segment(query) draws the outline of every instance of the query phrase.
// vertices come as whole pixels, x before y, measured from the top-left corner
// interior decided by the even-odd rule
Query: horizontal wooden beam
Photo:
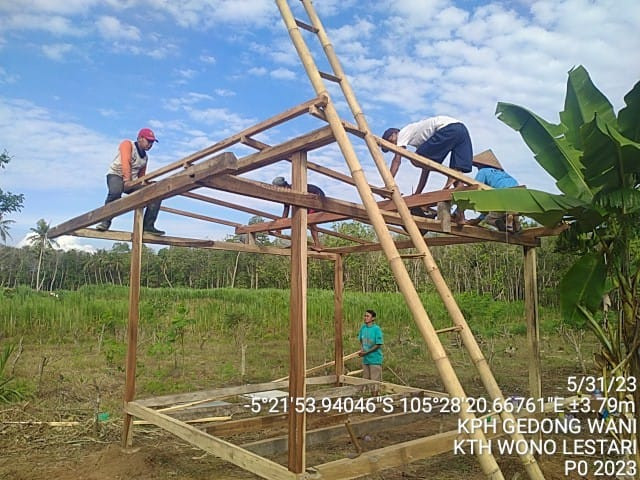
[[[188,217],[196,219],[202,220],[213,223],[216,223],[228,226],[235,227],[241,226],[243,224],[226,220],[186,211],[168,207],[161,207],[160,210],[165,212]]]
[[[311,108],[326,105],[327,100],[326,96],[319,96],[319,97],[309,100],[254,125],[209,147],[201,150],[182,159],[148,173],[133,184],[146,183],[152,179],[178,169],[186,168],[196,161],[228,148],[242,141],[244,137],[255,135],[294,118],[309,112]]]
[[[241,243],[194,239],[170,236],[162,236],[147,234],[143,234],[143,242],[149,244],[164,245],[176,247],[198,248],[218,250],[275,255],[286,256],[292,255],[289,247],[285,248],[269,246],[252,245]],[[80,229],[67,234],[71,235],[86,238],[100,239],[121,242],[131,242],[132,236],[131,232],[111,230],[103,232],[92,229]],[[335,254],[330,252],[317,252],[309,249],[308,256],[319,259],[332,260],[335,258]]]
[[[364,452],[354,459],[346,458],[307,468],[307,470],[314,480],[333,480],[337,479],[344,480],[356,478],[391,468],[396,467],[448,452],[453,451],[454,442],[461,434],[456,430],[393,445],[375,450]]]
[[[182,196],[225,207],[234,210],[249,213],[255,216],[260,216],[266,218],[275,219],[280,218],[280,216],[248,207],[239,204],[221,200],[198,193],[194,192],[184,192]]]
[[[205,180],[202,184],[225,191],[234,192],[253,197],[319,210],[317,213],[307,214],[307,224],[315,224],[341,220],[348,218],[368,222],[369,214],[362,205],[326,197],[322,198],[308,193],[297,193],[285,188],[275,187],[271,185],[230,175],[221,175]],[[489,230],[485,228],[467,225],[452,225],[450,233],[453,235],[503,243],[533,246],[537,246],[537,241],[517,235],[503,233]],[[274,221],[244,226],[236,228],[236,233],[252,233],[291,228],[291,218],[282,218]],[[389,210],[395,207],[391,201],[386,200],[379,203],[382,215],[386,222],[396,225],[404,225],[399,213]],[[427,231],[443,233],[444,230],[440,221],[417,217],[413,217],[418,227]],[[451,193],[442,191],[421,194],[422,198],[417,195],[410,199],[410,204],[424,200],[425,196],[431,200]]]
[[[134,402],[127,402],[124,407],[125,412],[149,422],[173,434],[191,444],[222,459],[238,466],[263,478],[278,480],[297,480],[299,477],[282,466],[274,462],[219,438],[214,437],[199,429]]]
[[[276,219],[282,218],[281,216],[272,214],[264,211],[254,209],[237,204],[229,202],[218,200],[214,198],[193,192],[185,192],[182,196],[195,199],[241,211],[265,218]],[[322,228],[316,228],[320,233],[362,244],[371,244],[372,242],[338,232]],[[283,235],[276,235],[272,232],[269,234],[283,238],[290,238]],[[238,226],[237,224],[233,226]]]
[[[140,400],[136,402],[145,406],[156,406],[171,405],[184,402],[190,402],[197,401],[209,398],[213,400],[232,396],[278,389],[288,389],[288,381],[283,381],[279,382],[268,382],[257,384],[251,384],[213,389],[195,392],[168,395]],[[310,377],[306,379],[306,385],[322,385],[335,383],[336,379],[335,375],[326,375],[328,376]]]
[[[428,236],[424,238],[429,247],[452,245],[472,243],[478,243],[484,241],[484,240],[469,237],[451,236],[440,236],[430,237]],[[324,251],[339,254],[363,253],[383,250],[379,243],[374,244],[364,245],[354,245],[350,246],[326,248]],[[415,247],[411,240],[395,241],[396,248],[399,250],[413,248]]]
[[[355,186],[355,182],[351,176],[336,171],[309,161],[307,163],[307,168],[317,172],[351,185]],[[263,150],[270,147],[270,145],[252,138],[243,138],[242,143],[250,146],[259,150]],[[377,194],[386,198],[390,197],[392,193],[391,190],[373,185],[369,185],[372,191]],[[291,158],[287,156],[286,160],[291,162]]]
[[[370,433],[386,431],[388,429],[410,424],[425,419],[425,414],[421,413],[412,414],[410,413],[397,413],[397,414],[378,416],[372,414],[370,418],[358,421],[351,421],[350,425],[356,435],[360,437]],[[349,434],[344,424],[346,418],[341,425],[333,425],[320,428],[312,429],[307,430],[305,443],[306,447],[312,447],[325,444],[339,437],[345,437]],[[281,454],[287,451],[287,436],[280,436],[278,437],[261,440],[243,444],[242,447],[259,455],[268,456]]]
[[[79,216],[50,229],[48,233],[49,238],[55,238],[87,226],[101,221],[144,206],[151,202],[173,196],[194,188],[196,184],[195,182],[220,173],[230,173],[236,171],[237,159],[233,153],[224,152],[197,165],[193,165],[184,171],[144,187],[128,195],[89,212]]]
[[[237,167],[236,174],[245,173],[287,158],[297,152],[303,151],[307,152],[330,144],[335,141],[331,128],[327,126],[310,132],[303,135],[274,146],[266,148],[259,152],[240,158]]]

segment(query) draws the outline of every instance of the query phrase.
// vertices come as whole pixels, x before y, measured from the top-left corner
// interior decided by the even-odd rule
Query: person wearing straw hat
[[[131,182],[145,175],[148,159],[147,153],[157,140],[153,131],[148,128],[143,128],[138,132],[137,141],[124,140],[120,143],[118,151],[108,170],[106,177],[108,192],[105,204],[121,198],[123,193],[129,193],[142,187],[141,185],[131,186]],[[157,200],[146,205],[143,223],[143,230],[148,233],[159,235],[164,235],[164,231],[157,229],[154,225],[160,209],[161,201]],[[106,219],[94,227],[99,231],[107,231],[111,225],[111,219]]]
[[[417,154],[442,164],[450,153],[449,167],[464,173],[472,172],[472,144],[468,130],[463,123],[452,117],[440,115],[409,124],[400,129],[396,128],[388,128],[383,134],[382,138],[401,147],[405,148],[409,145],[415,147]],[[413,165],[423,170],[414,194],[421,193],[426,185],[430,169],[417,163]],[[391,174],[395,177],[402,160],[402,156],[396,152],[390,167]],[[448,178],[443,189],[458,186],[460,182],[452,178]],[[382,151],[386,153],[388,149],[383,146]]]
[[[310,230],[313,242],[313,250],[322,250],[322,245],[319,239],[319,233],[317,227],[314,225],[309,225]],[[307,184],[307,192],[318,196],[323,199],[326,196],[323,190],[318,186],[311,184]],[[273,179],[272,184],[279,187],[291,189],[291,183],[290,185],[283,176],[279,176]],[[284,204],[284,210],[283,208],[282,218],[286,218],[289,216],[290,204]],[[306,212],[310,214],[316,212],[316,210],[310,208]]]
[[[517,187],[519,184],[516,179],[506,172],[498,160],[492,155],[480,155],[473,159],[473,165],[477,167],[478,171],[475,177],[476,180],[496,189]],[[504,213],[500,212],[490,212],[487,214],[482,214],[477,218],[468,221],[469,224],[476,225],[483,221],[495,227],[500,231],[506,231],[514,233],[521,231],[521,226],[518,214],[513,212]]]

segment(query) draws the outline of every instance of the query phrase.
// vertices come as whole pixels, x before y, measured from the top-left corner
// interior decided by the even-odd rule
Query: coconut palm
[[[40,280],[41,269],[42,263],[46,250],[50,249],[58,245],[55,241],[48,238],[48,232],[51,226],[43,219],[39,219],[36,224],[36,227],[30,229],[31,233],[29,239],[31,245],[39,248],[39,254],[36,278],[36,290],[41,290],[44,279]]]
[[[11,238],[10,234],[8,233],[9,227],[10,224],[15,223],[13,220],[3,219],[1,215],[0,218],[0,239],[4,243],[6,243],[7,238]]]

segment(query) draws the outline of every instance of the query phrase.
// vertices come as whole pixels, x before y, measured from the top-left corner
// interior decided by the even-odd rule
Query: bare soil
[[[122,422],[120,409],[123,387],[123,372],[104,351],[84,344],[53,345],[25,344],[24,352],[16,365],[15,374],[18,379],[29,379],[35,390],[28,400],[0,407],[0,479],[23,480],[79,479],[94,480],[153,480],[157,479],[208,480],[219,478],[236,479],[253,479],[258,477],[200,450],[153,426],[134,426],[134,448],[124,450],[120,445]],[[216,358],[221,354],[219,343],[208,348],[201,343],[186,347],[182,367],[176,372],[171,356],[148,355],[142,347],[139,353],[138,383],[139,397],[150,397],[160,393],[181,392],[264,381],[247,375],[244,379],[229,374],[228,369],[217,367],[214,372],[226,371],[227,378],[213,378],[211,362],[201,360]],[[597,346],[587,339],[580,347],[580,354],[558,335],[542,338],[543,362],[543,394],[566,396],[567,375],[582,375],[583,367],[592,368],[589,361]],[[528,379],[527,367],[526,337],[509,337],[481,344],[505,395],[526,395]],[[485,479],[474,456],[448,453],[362,478],[393,480],[421,478],[438,479]],[[389,364],[394,372],[385,371],[385,380],[435,390],[442,388],[428,360],[415,361],[404,356],[421,347],[389,343]],[[456,427],[443,419],[377,432],[359,440],[365,451]],[[307,464],[313,465],[355,454],[354,448],[347,435],[307,453]],[[451,358],[469,395],[481,395],[481,384],[466,355],[451,342]],[[565,479],[563,457],[558,455],[538,459],[547,480]],[[507,480],[528,478],[517,456],[496,458]],[[53,421],[79,422],[71,426],[53,427],[41,422]],[[159,384],[173,384],[169,392],[152,391]],[[107,413],[109,417],[96,422],[97,413]],[[273,460],[285,465],[287,457],[282,455]],[[232,345],[226,345],[228,355],[238,349]],[[249,358],[249,369],[260,361]],[[278,370],[271,378],[281,376]]]

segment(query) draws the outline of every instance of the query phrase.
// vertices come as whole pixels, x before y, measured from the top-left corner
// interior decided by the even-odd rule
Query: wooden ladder
[[[467,397],[433,325],[422,303],[379,209],[345,127],[336,110],[324,82],[328,80],[338,84],[354,117],[360,134],[363,138],[397,209],[412,241],[452,320],[453,328],[461,336],[463,343],[479,373],[486,390],[492,401],[505,402],[504,397],[487,362],[416,224],[379,149],[380,139],[371,133],[366,120],[320,20],[310,0],[300,0],[309,18],[310,24],[294,18],[287,0],[275,0],[294,46],[317,95],[326,97],[327,102],[319,115],[328,122],[357,187],[358,192],[411,314],[426,344],[447,392],[452,397],[460,399],[463,406],[468,405]],[[301,29],[313,33],[318,39],[333,71],[329,73],[320,72],[302,35]],[[479,448],[475,454],[487,479],[505,479],[491,451]],[[545,480],[533,454],[527,453],[519,456],[530,479]],[[477,183],[459,173],[435,163],[434,169],[472,184]],[[478,445],[488,446],[488,441],[480,428],[467,435]],[[459,420],[473,422],[477,418],[469,409],[462,407],[459,413]],[[515,421],[511,413],[503,411],[499,414],[503,421]],[[514,441],[525,441],[521,433],[514,433],[510,435]]]

